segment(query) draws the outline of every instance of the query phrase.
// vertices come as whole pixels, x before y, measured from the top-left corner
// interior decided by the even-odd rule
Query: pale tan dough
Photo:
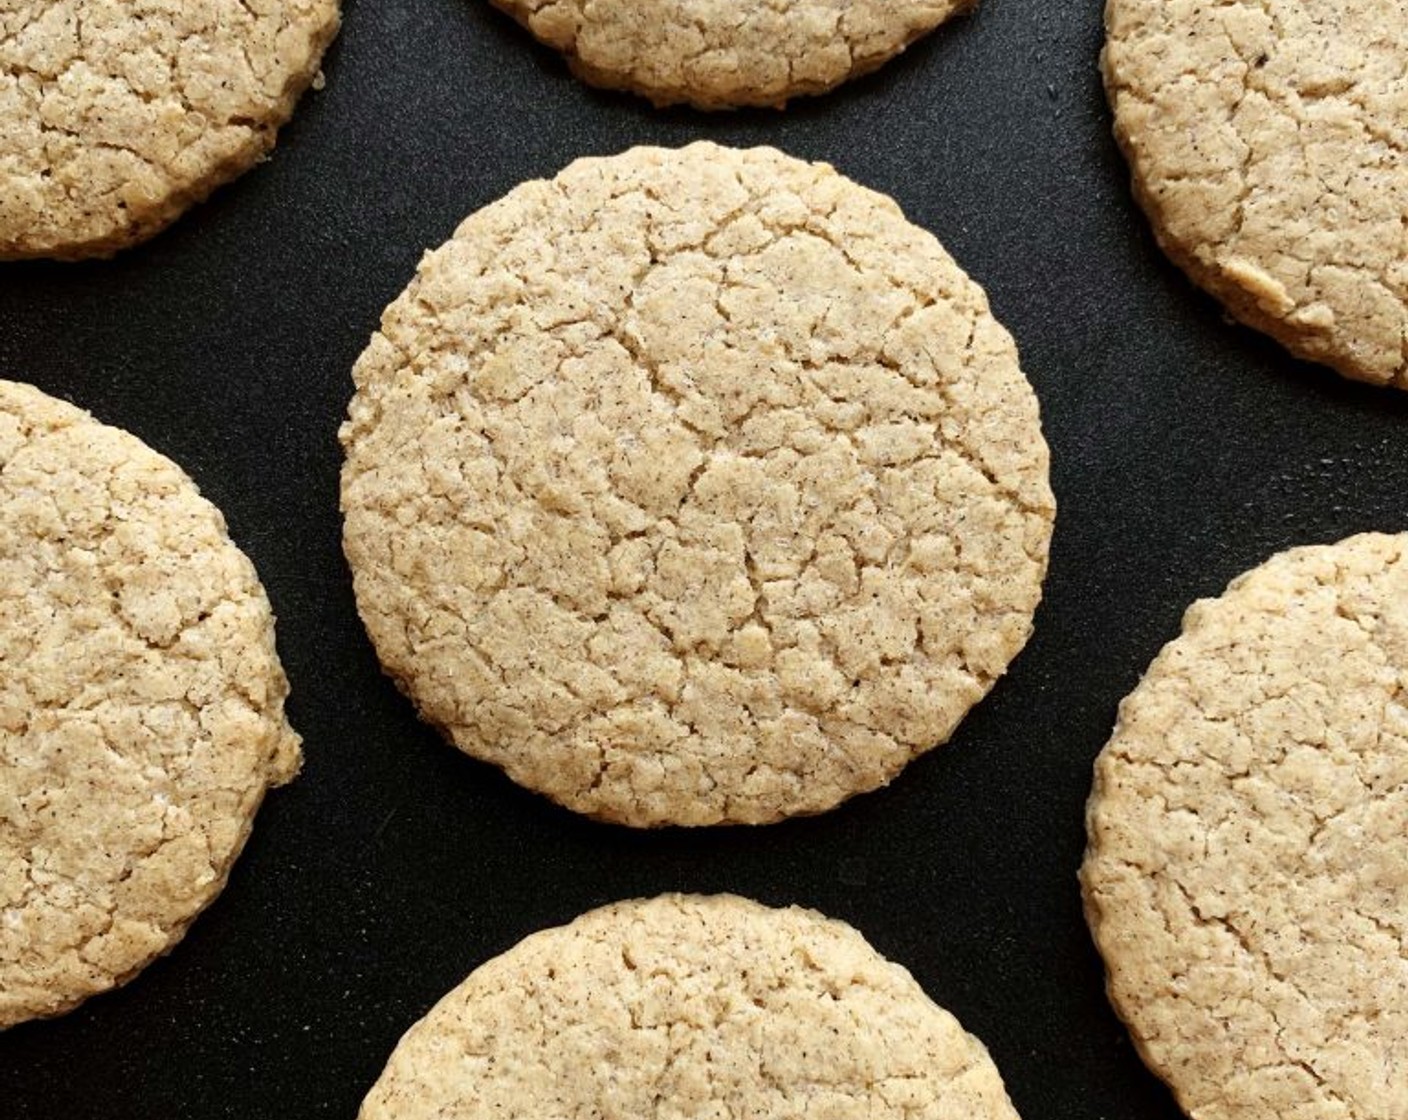
[[[742,5],[733,0],[494,0],[495,4],[528,28],[539,40],[563,53],[576,74],[591,85],[639,93],[659,106],[687,103],[703,109],[749,106],[783,106],[789,98],[825,92],[847,80],[872,71],[949,18],[972,7],[976,0],[773,0]]]
[[[338,0],[0,0],[0,258],[105,256],[154,235],[214,189],[257,163],[274,145],[276,133],[318,71],[321,55],[338,28]]]
[[[1298,356],[1327,364],[1349,378],[1408,388],[1408,27],[1408,0],[1108,0],[1104,70],[1118,138],[1132,166],[1135,191],[1168,255],[1242,321],[1271,335]]]
[[[996,1069],[983,1045],[929,998],[906,970],[881,958],[852,927],[801,908],[771,909],[738,897],[669,895],[596,909],[564,927],[538,932],[476,970],[406,1033],[362,1107],[359,1120],[518,1120],[611,1118],[728,1120],[826,1118],[830,1120],[1018,1120]]]
[[[1087,914],[1107,966],[1110,995],[1148,1065],[1169,1083],[1188,1115],[1196,1120],[1380,1120],[1408,1116],[1408,673],[1408,536],[1363,535],[1333,545],[1290,550],[1236,580],[1221,598],[1195,603],[1185,618],[1183,634],[1164,649],[1122,707],[1113,737],[1100,756],[1088,816],[1089,843],[1082,875]]]
[[[267,787],[291,779],[299,764],[299,740],[282,715],[287,684],[274,649],[273,616],[253,568],[228,538],[223,520],[180,469],[136,439],[26,385],[0,380],[0,1027],[64,1011],[86,998],[125,982],[178,941],[193,918],[219,894]]]
[[[944,741],[1026,641],[1041,590],[1054,511],[1035,397],[983,295],[929,234],[906,222],[894,203],[821,166],[776,153],[699,144],[575,162],[554,180],[529,182],[467,220],[447,244],[429,254],[353,370],[357,388],[343,432],[345,537],[360,611],[386,669],[458,746],[577,811],[632,825],[752,823],[819,811],[886,782],[917,754]]]

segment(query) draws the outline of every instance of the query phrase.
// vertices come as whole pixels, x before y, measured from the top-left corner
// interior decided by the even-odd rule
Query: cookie
[[[1193,605],[1180,636],[1165,648],[1121,708],[1117,728],[1097,763],[1082,881],[1088,918],[1107,967],[1110,996],[1149,1066],[1170,1084],[1187,1114],[1200,1120],[1372,1120],[1408,1116],[1408,710],[1408,539],[1404,536],[1359,535],[1332,546],[1291,549],[1234,581],[1222,597]]]
[[[1132,167],[1135,192],[1168,255],[1244,323],[1267,333],[1300,357],[1329,365],[1348,378],[1408,388],[1408,95],[1408,0],[1229,0],[1108,0],[1104,71],[1118,139]]]
[[[338,29],[338,0],[8,0],[0,6],[0,259],[43,257],[70,259],[108,255],[154,235],[219,186],[253,166],[273,147],[277,130],[288,118],[298,97],[317,75],[321,56]]]
[[[893,202],[836,174],[767,149],[740,151],[702,142],[679,151],[648,148],[574,163],[552,181],[528,182],[465,221],[450,241],[428,255],[355,366],[342,485],[346,545],[360,612],[387,671],[456,745],[574,810],[629,825],[755,823],[822,810],[888,781],[915,755],[945,740],[1027,640],[1045,569],[1054,509],[1036,400],[983,294],[929,234],[907,223]]]
[[[125,982],[178,941],[191,921],[220,892],[267,787],[290,780],[299,765],[299,740],[282,715],[287,685],[274,648],[273,616],[251,564],[229,540],[222,517],[180,469],[136,439],[26,385],[0,381],[0,1027],[65,1011],[86,998]]]
[[[658,106],[686,103],[705,109],[751,106],[782,106],[791,98],[825,92],[847,80],[874,70],[947,19],[972,7],[976,0],[854,0],[840,5],[833,0],[783,0],[741,7],[712,0],[495,0],[496,5],[533,33],[540,41],[564,54],[575,74],[591,85],[640,93]]]
[[[670,895],[596,909],[564,927],[538,932],[475,971],[405,1034],[359,1112],[360,1120],[563,1118],[647,1116],[900,1119],[915,1116],[969,1120],[1016,1120],[1017,1116],[985,1047],[931,1000],[906,970],[881,958],[852,927],[800,908],[771,909],[738,897]]]

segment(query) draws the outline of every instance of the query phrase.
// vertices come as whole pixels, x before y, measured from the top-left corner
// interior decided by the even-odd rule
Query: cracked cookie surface
[[[880,957],[852,927],[804,909],[771,909],[738,897],[665,895],[651,900],[623,902],[590,912],[564,927],[538,932],[476,970],[406,1033],[362,1107],[359,1120],[428,1120],[451,1115],[463,1118],[708,1117],[715,1120],[767,1117],[895,1118],[920,1116],[937,1120],[1018,1120],[997,1071],[983,1045],[929,998],[906,970]]]
[[[1408,536],[1363,535],[1332,545],[1290,550],[1234,581],[1221,598],[1197,602],[1186,616],[1182,635],[1163,650],[1122,707],[1114,735],[1099,758],[1088,814],[1089,846],[1081,875],[1088,917],[1107,966],[1110,995],[1144,1058],[1196,1120],[1376,1120],[1408,1114],[1408,766]]]
[[[276,133],[318,71],[321,54],[338,29],[338,0],[0,0],[0,258],[104,256],[154,235],[219,186],[256,164],[274,145]]]
[[[887,198],[771,149],[735,150],[704,143],[679,150],[645,148],[573,164],[554,180],[529,182],[463,222],[453,239],[427,256],[353,370],[357,388],[343,430],[345,539],[360,611],[386,670],[455,744],[573,809],[629,825],[754,823],[823,810],[886,782],[917,754],[944,741],[1027,640],[1045,569],[1054,512],[1035,397],[980,288]]]
[[[497,5],[530,30],[539,40],[563,53],[576,74],[589,84],[639,93],[660,106],[683,103],[706,109],[740,106],[781,106],[792,97],[822,93],[878,67],[949,18],[971,7],[976,0],[774,0],[762,4],[740,5],[722,0],[493,0]]]
[[[190,922],[220,891],[266,789],[291,778],[299,765],[299,741],[282,716],[287,685],[274,649],[272,612],[249,562],[230,541],[221,516],[180,469],[136,439],[26,385],[0,380],[0,1027],[57,1013],[127,980],[178,940]]]
[[[1271,335],[1298,356],[1327,364],[1350,378],[1408,388],[1408,69],[1408,0],[1108,0],[1104,70],[1118,138],[1132,166],[1135,192],[1168,255],[1242,321]]]

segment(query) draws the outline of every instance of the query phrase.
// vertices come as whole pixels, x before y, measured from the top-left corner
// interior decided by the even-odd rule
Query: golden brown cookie
[[[29,386],[0,380],[0,1027],[65,1011],[86,998],[125,982],[179,940],[189,923],[220,891],[267,787],[285,782],[297,771],[300,742],[283,717],[286,680],[276,656],[271,609],[250,563],[229,540],[222,517],[180,469],[133,437]]]
[[[738,897],[666,895],[652,900],[623,902],[590,912],[567,926],[536,933],[475,971],[406,1033],[362,1107],[359,1120],[425,1120],[453,1116],[463,1120],[614,1117],[827,1117],[836,1120],[1018,1120],[996,1069],[983,1045],[930,1000],[906,970],[881,958],[853,928],[808,910],[773,910]]]
[[[1104,70],[1118,137],[1132,167],[1135,192],[1167,254],[1242,321],[1271,335],[1298,356],[1330,365],[1349,378],[1408,388],[1408,35],[1408,0],[1108,0]]]
[[[789,98],[825,92],[847,80],[872,71],[949,18],[971,7],[976,0],[778,0],[745,6],[719,0],[493,0],[543,42],[564,54],[575,74],[592,85],[635,92],[662,106],[687,102],[703,110],[747,106],[783,106]]]
[[[1222,597],[1192,606],[1180,637],[1166,647],[1122,706],[1113,737],[1099,758],[1088,815],[1089,843],[1082,875],[1087,914],[1107,966],[1110,995],[1148,1065],[1169,1083],[1189,1116],[1202,1120],[1372,1120],[1408,1116],[1408,720],[1408,536],[1363,535],[1329,546],[1291,549],[1234,581]]]
[[[336,0],[0,0],[0,259],[35,257],[76,258],[107,255],[154,235],[214,189],[257,163],[274,145],[276,133],[318,71],[320,58],[339,26]]]
[[[577,161],[552,181],[529,182],[465,221],[451,241],[429,255],[353,370],[357,388],[343,432],[345,539],[360,611],[386,670],[455,744],[573,809],[629,825],[754,823],[823,810],[888,781],[914,756],[944,741],[1027,640],[1045,569],[1054,510],[1035,398],[983,294],[930,235],[907,222],[891,200],[780,152],[699,145]]]

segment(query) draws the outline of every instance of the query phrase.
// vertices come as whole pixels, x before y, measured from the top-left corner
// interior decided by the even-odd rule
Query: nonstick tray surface
[[[174,950],[128,985],[61,1018],[0,1033],[0,1118],[23,1120],[351,1117],[402,1032],[473,968],[527,934],[610,900],[671,890],[739,892],[773,904],[802,903],[852,923],[987,1044],[1026,1120],[1172,1120],[1180,1114],[1107,1006],[1076,883],[1092,761],[1111,730],[1116,708],[1191,604],[1279,549],[1371,529],[1408,530],[1408,394],[1350,384],[1232,323],[1161,255],[1131,197],[1097,73],[1102,24],[1099,1],[990,0],[867,79],[785,110],[706,115],[590,90],[485,0],[346,0],[343,31],[325,61],[327,88],[306,96],[269,162],[227,187],[152,242],[107,262],[0,264],[0,376],[31,382],[135,433],[180,463],[227,516],[234,538],[254,560],[279,616],[278,643],[293,687],[290,718],[306,739],[302,777],[269,797],[226,891]],[[1049,578],[1030,645],[947,746],[915,762],[888,787],[823,816],[763,828],[641,833],[580,820],[443,744],[382,675],[356,615],[340,543],[337,428],[351,392],[350,367],[425,249],[444,241],[463,217],[528,178],[551,175],[575,157],[704,137],[822,160],[894,198],[984,285],[1040,397],[1059,509]]]

